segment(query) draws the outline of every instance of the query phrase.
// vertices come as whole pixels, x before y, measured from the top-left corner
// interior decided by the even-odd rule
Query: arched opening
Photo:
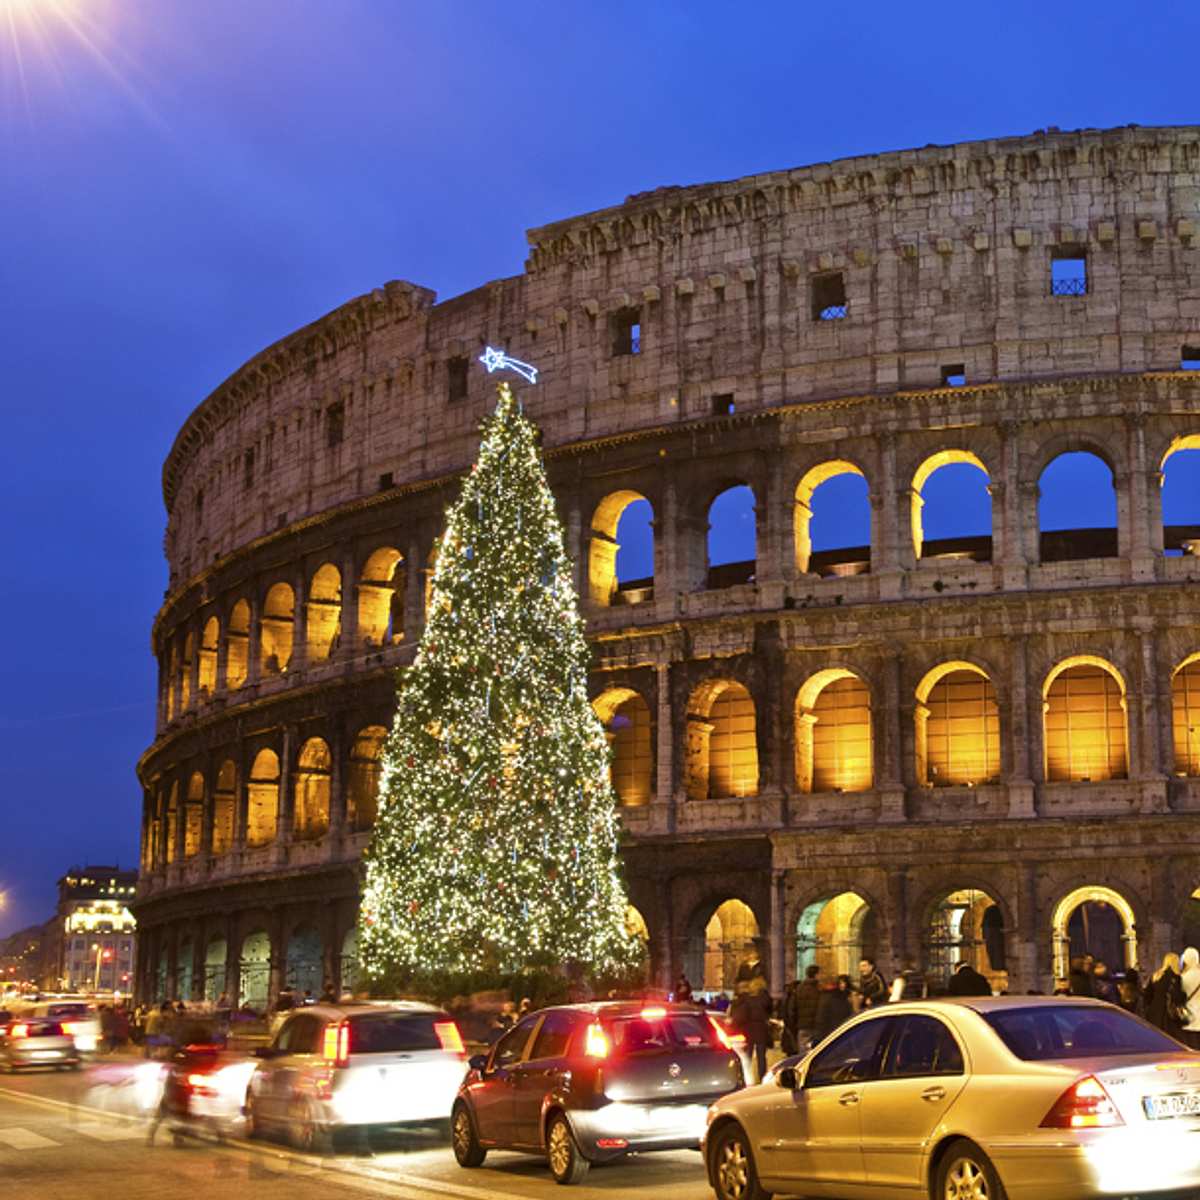
[[[739,683],[727,680],[716,680],[704,685],[694,694],[687,718],[687,740],[685,770],[687,792],[690,799],[755,796],[758,789],[758,762],[754,702],[746,688]]]
[[[992,682],[984,670],[969,662],[954,661],[941,664],[926,674],[916,690],[915,727],[917,780],[930,787],[974,786],[997,780],[1001,772],[999,711]]]
[[[293,835],[298,840],[310,840],[322,838],[329,830],[331,790],[331,755],[327,744],[322,738],[309,738],[301,747],[294,787],[294,810]]]
[[[1047,677],[1043,687],[1045,774],[1046,780],[1086,782],[1125,778],[1128,772],[1125,685],[1120,673],[1108,661],[1089,655],[1079,655],[1057,664]]]
[[[187,791],[184,824],[184,857],[190,859],[200,852],[202,841],[205,789],[204,779],[202,773],[194,772],[190,777]]]
[[[176,967],[176,994],[179,999],[189,1001],[193,999],[194,965],[194,946],[191,938],[186,938],[179,943],[177,948]]]
[[[873,744],[870,696],[865,681],[845,668],[830,668],[814,674],[798,692],[795,704],[795,782],[800,792],[860,792],[873,787]]]
[[[635,691],[625,688],[614,688],[604,693],[593,702],[593,708],[605,728],[611,751],[610,776],[619,801],[624,807],[649,804],[653,790],[653,769],[650,710],[644,699]]]
[[[755,941],[759,936],[759,927],[752,910],[740,899],[727,899],[716,908],[706,921],[701,913],[689,939],[689,952],[685,970],[693,984],[698,980],[706,992],[730,992],[734,990],[739,967],[753,951]]]
[[[212,853],[215,857],[227,854],[232,848],[234,839],[236,804],[236,768],[233,760],[225,760],[219,769],[213,800],[211,841]]]
[[[1172,677],[1172,716],[1175,775],[1179,777],[1200,777],[1200,652],[1188,657],[1175,671]]]
[[[182,655],[180,664],[179,687],[180,702],[179,706],[181,711],[186,711],[191,705],[192,700],[191,687],[193,662],[195,653],[195,639],[194,634],[189,632],[184,639]]]
[[[353,993],[357,985],[358,962],[357,953],[357,933],[356,928],[352,927],[345,934],[342,942],[340,960],[340,987],[342,993]]]
[[[863,957],[875,958],[878,941],[877,923],[873,909],[861,895],[851,890],[809,903],[801,913],[796,925],[795,966],[796,977],[803,979],[809,966],[817,964],[826,982],[839,974],[849,974],[852,979],[857,977],[858,964]]]
[[[649,939],[649,931],[644,918],[638,909],[632,905],[627,905],[625,917],[625,929],[628,936],[637,938],[644,948],[648,947]]]
[[[811,468],[798,483],[794,499],[794,554],[797,573],[811,572],[823,576],[846,576],[866,573],[870,570],[871,542],[871,507],[868,483],[860,468],[847,460],[831,460]]]
[[[1072,451],[1057,456],[1045,468],[1039,480],[1038,514],[1040,538],[1040,559],[1042,563],[1104,557],[1116,557],[1118,553],[1117,504],[1112,468],[1096,454],[1085,451]]]
[[[239,1005],[259,1011],[265,1011],[268,1005],[271,950],[269,935],[264,931],[255,931],[243,940],[239,965]]]
[[[268,844],[274,840],[277,832],[280,770],[278,757],[271,749],[259,750],[253,762],[248,783],[247,846],[253,848]]]
[[[226,684],[228,689],[239,689],[245,685],[248,673],[249,653],[250,607],[245,599],[238,601],[231,611],[226,633],[227,641]]]
[[[1004,917],[1000,907],[988,893],[975,889],[959,889],[936,900],[929,912],[925,933],[925,973],[930,984],[944,990],[958,966],[964,962],[984,976],[996,993],[1006,990],[1008,982]]]
[[[303,926],[294,930],[287,944],[285,970],[285,987],[304,995],[308,993],[314,1000],[320,996],[323,983],[323,945],[319,932],[311,926]]]
[[[341,573],[335,565],[326,562],[317,570],[310,582],[306,607],[307,649],[307,661],[314,664],[328,661],[336,649],[340,635],[341,619]]]
[[[286,583],[275,583],[269,590],[265,598],[261,623],[260,643],[261,647],[260,672],[264,677],[286,672],[290,663],[293,647],[294,623],[294,590]]]
[[[1175,438],[1162,460],[1162,490],[1161,494],[1164,552],[1170,556],[1192,555],[1200,557],[1200,434],[1190,434]]]
[[[178,710],[179,681],[178,676],[178,648],[172,640],[167,657],[166,682],[166,703],[167,721],[173,720]]]
[[[372,829],[377,816],[381,752],[388,731],[382,726],[367,726],[357,734],[351,750],[347,798],[347,818],[350,828],[357,833]]]
[[[179,808],[179,782],[173,782],[170,789],[166,812],[165,833],[165,860],[169,865],[176,861],[178,854],[178,835],[180,815]]]
[[[609,495],[598,506],[592,519],[589,553],[588,595],[594,604],[605,606],[624,603],[638,603],[652,598],[654,562],[653,510],[648,500],[635,491],[623,490]]]
[[[917,469],[912,482],[912,530],[915,557],[921,559],[991,561],[993,528],[989,475],[982,461],[972,452],[956,449],[947,449],[930,456]]]
[[[721,492],[712,502],[708,510],[707,564],[707,588],[716,589],[754,582],[756,577],[757,538],[754,493],[748,485],[737,485]]]
[[[213,937],[208,943],[205,954],[203,999],[214,1005],[225,991],[226,977],[227,943],[223,937]]]
[[[212,695],[216,687],[217,663],[220,631],[219,620],[214,616],[210,616],[204,625],[199,649],[198,682],[199,691],[206,697]]]
[[[1114,971],[1138,967],[1135,919],[1132,907],[1122,895],[1111,888],[1091,885],[1076,889],[1060,900],[1054,911],[1052,925],[1054,976],[1061,981],[1068,977],[1071,959],[1090,954]]]
[[[363,568],[358,587],[358,622],[359,636],[365,645],[381,647],[401,642],[404,636],[405,575],[403,567],[404,561],[399,551],[391,547],[381,547],[372,553]]]

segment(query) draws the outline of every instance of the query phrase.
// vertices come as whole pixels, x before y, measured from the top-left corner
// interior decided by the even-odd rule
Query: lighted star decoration
[[[530,364],[511,357],[502,350],[487,345],[484,353],[479,360],[491,374],[498,370],[510,369],[522,376],[531,384],[536,384],[537,380],[538,369]]]

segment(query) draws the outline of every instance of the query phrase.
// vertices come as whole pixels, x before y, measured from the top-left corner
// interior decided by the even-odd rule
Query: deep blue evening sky
[[[141,801],[133,763],[151,739],[155,683],[148,632],[165,583],[160,465],[184,416],[220,381],[269,342],[392,277],[416,281],[447,297],[522,268],[527,227],[619,202],[630,193],[890,149],[1063,127],[1188,123],[1200,117],[1195,80],[1200,17],[1194,4],[846,4],[608,3],[341,0],[0,0],[0,381],[5,522],[0,623],[6,636],[0,730],[4,769],[0,886],[10,893],[0,932],[49,916],[55,879],[72,861],[135,863]],[[1056,511],[1063,524],[1104,523],[1087,508]]]

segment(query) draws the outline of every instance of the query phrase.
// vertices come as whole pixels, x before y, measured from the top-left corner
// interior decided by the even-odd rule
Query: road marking
[[[147,1135],[143,1129],[134,1127],[127,1124],[113,1125],[94,1123],[75,1125],[71,1131],[93,1139],[103,1141],[113,1141],[142,1139]]]
[[[14,1127],[6,1129],[0,1129],[0,1142],[13,1149],[22,1150],[32,1150],[58,1146],[59,1142],[22,1128]]]

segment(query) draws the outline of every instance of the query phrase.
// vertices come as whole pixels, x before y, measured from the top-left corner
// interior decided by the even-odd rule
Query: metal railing
[[[847,315],[847,304],[836,304],[827,306],[821,309],[818,314],[818,320],[823,321],[845,319]]]
[[[1057,296],[1081,296],[1087,294],[1087,276],[1070,276],[1051,279],[1051,294]]]

